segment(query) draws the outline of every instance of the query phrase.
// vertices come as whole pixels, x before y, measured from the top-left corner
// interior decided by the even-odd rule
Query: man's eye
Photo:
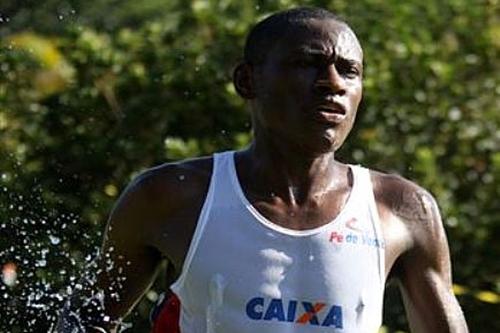
[[[357,68],[355,67],[348,67],[343,70],[342,69],[342,74],[349,78],[357,78],[355,77],[359,76],[359,72]]]

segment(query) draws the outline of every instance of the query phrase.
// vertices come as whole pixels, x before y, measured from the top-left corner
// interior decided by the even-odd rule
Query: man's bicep
[[[452,291],[451,268],[448,244],[445,232],[436,202],[428,193],[422,191],[415,194],[417,209],[421,212],[415,220],[409,221],[413,240],[413,246],[401,259],[401,271],[400,280],[404,301],[411,327],[413,332],[466,332],[467,330],[462,311]]]
[[[161,261],[161,256],[156,249],[150,246],[144,241],[140,235],[140,231],[136,230],[120,233],[108,230],[107,235],[104,240],[100,255],[97,260],[97,273],[96,288],[100,290],[104,293],[104,299],[105,311],[108,316],[115,318],[124,316],[145,292],[152,282]],[[114,226],[113,228],[119,229],[120,227]],[[122,223],[119,221],[114,225]]]

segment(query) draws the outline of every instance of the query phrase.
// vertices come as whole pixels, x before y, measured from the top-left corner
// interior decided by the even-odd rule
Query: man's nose
[[[326,65],[320,70],[315,86],[322,93],[332,93],[338,95],[344,95],[346,91],[346,85],[345,79],[338,71],[334,63]]]

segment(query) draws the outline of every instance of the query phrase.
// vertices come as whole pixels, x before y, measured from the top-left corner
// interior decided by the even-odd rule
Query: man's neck
[[[330,190],[339,182],[345,181],[345,177],[340,177],[340,164],[334,160],[334,151],[326,152],[304,152],[288,145],[255,140],[249,148],[242,153],[246,165],[244,169],[249,177],[255,181],[251,187],[254,193],[260,196],[277,196],[291,205],[301,205],[310,201],[315,201],[319,199]]]

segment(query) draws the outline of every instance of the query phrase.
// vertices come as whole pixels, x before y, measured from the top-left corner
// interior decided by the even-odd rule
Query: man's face
[[[291,31],[270,50],[263,64],[254,67],[255,97],[252,101],[254,124],[258,136],[260,131],[274,138],[278,138],[278,142],[286,141],[301,150],[321,152],[334,151],[340,147],[351,130],[362,95],[362,50],[355,36],[349,28],[343,24],[329,19],[319,20],[313,19],[308,21],[306,26]]]

